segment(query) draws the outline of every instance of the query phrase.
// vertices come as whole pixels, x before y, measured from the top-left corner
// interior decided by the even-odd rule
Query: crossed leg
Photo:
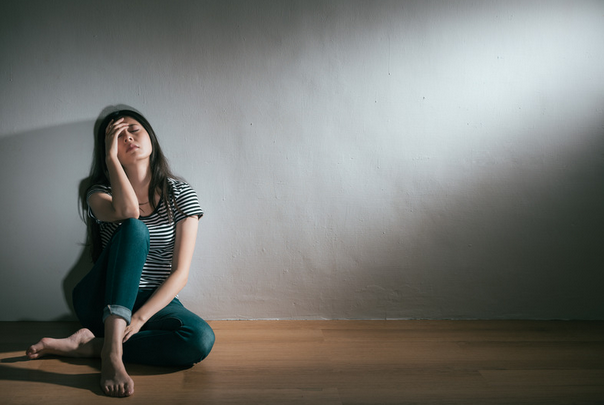
[[[50,354],[74,357],[100,357],[102,362],[101,373],[101,387],[106,395],[120,397],[132,395],[134,391],[134,383],[127,373],[122,359],[124,332],[131,315],[132,308],[137,296],[139,281],[149,248],[149,233],[145,224],[138,220],[130,219],[124,221],[116,231],[92,269],[74,289],[74,308],[81,323],[87,327],[64,339],[44,338],[29,348],[26,353],[31,360]]]
[[[123,352],[122,343],[126,322],[123,318],[112,314],[105,321],[106,338],[96,338],[88,328],[82,328],[67,338],[57,339],[45,337],[35,344],[29,347],[25,354],[31,359],[37,359],[49,354],[70,357],[80,357],[101,358],[101,377],[100,384],[103,391],[106,395],[116,397],[125,397],[134,394],[134,382],[127,373],[122,358]]]
[[[47,337],[43,338],[37,343],[31,346],[27,349],[26,354],[29,359],[37,359],[49,354],[70,357],[99,357],[102,346],[102,339],[97,339],[91,331],[86,328],[82,328],[67,338],[57,339]]]

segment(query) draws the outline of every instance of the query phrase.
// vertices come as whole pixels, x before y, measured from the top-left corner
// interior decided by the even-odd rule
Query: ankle
[[[101,356],[102,358],[121,359],[123,352],[121,344],[117,345],[107,344],[107,341],[103,346],[102,350],[101,351]]]

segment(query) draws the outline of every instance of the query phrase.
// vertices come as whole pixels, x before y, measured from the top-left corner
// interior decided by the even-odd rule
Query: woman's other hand
[[[127,326],[124,333],[123,342],[124,343],[131,337],[135,334],[139,332],[145,322],[134,315],[131,320],[130,325]]]

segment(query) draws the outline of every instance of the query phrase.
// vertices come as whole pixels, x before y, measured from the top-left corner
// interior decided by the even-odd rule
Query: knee
[[[193,326],[189,327],[190,331],[189,332],[188,342],[190,358],[189,358],[191,365],[200,362],[206,358],[212,350],[215,340],[215,334],[209,325],[204,321],[200,319],[200,322]]]
[[[121,233],[126,235],[130,239],[142,241],[148,244],[150,239],[149,231],[146,225],[140,220],[134,218],[130,218],[123,221],[119,229]]]
[[[149,237],[149,232],[147,227],[141,220],[133,218],[128,218],[122,222],[121,229],[129,233],[133,234],[137,234],[143,237]]]

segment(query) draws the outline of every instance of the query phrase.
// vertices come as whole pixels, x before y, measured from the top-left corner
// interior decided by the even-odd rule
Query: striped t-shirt
[[[150,248],[140,281],[139,288],[144,289],[155,289],[160,286],[171,273],[172,262],[175,240],[176,223],[189,216],[196,216],[200,218],[203,214],[196,193],[187,183],[173,179],[167,179],[178,208],[174,207],[174,203],[170,200],[174,220],[169,220],[167,209],[162,199],[153,213],[148,216],[142,216],[138,219],[147,225],[150,236]],[[103,249],[107,245],[116,229],[122,224],[120,223],[105,222],[97,220],[89,205],[88,213],[99,225]],[[98,185],[91,188],[86,195],[88,199],[93,193],[102,192],[111,195],[111,187]]]

